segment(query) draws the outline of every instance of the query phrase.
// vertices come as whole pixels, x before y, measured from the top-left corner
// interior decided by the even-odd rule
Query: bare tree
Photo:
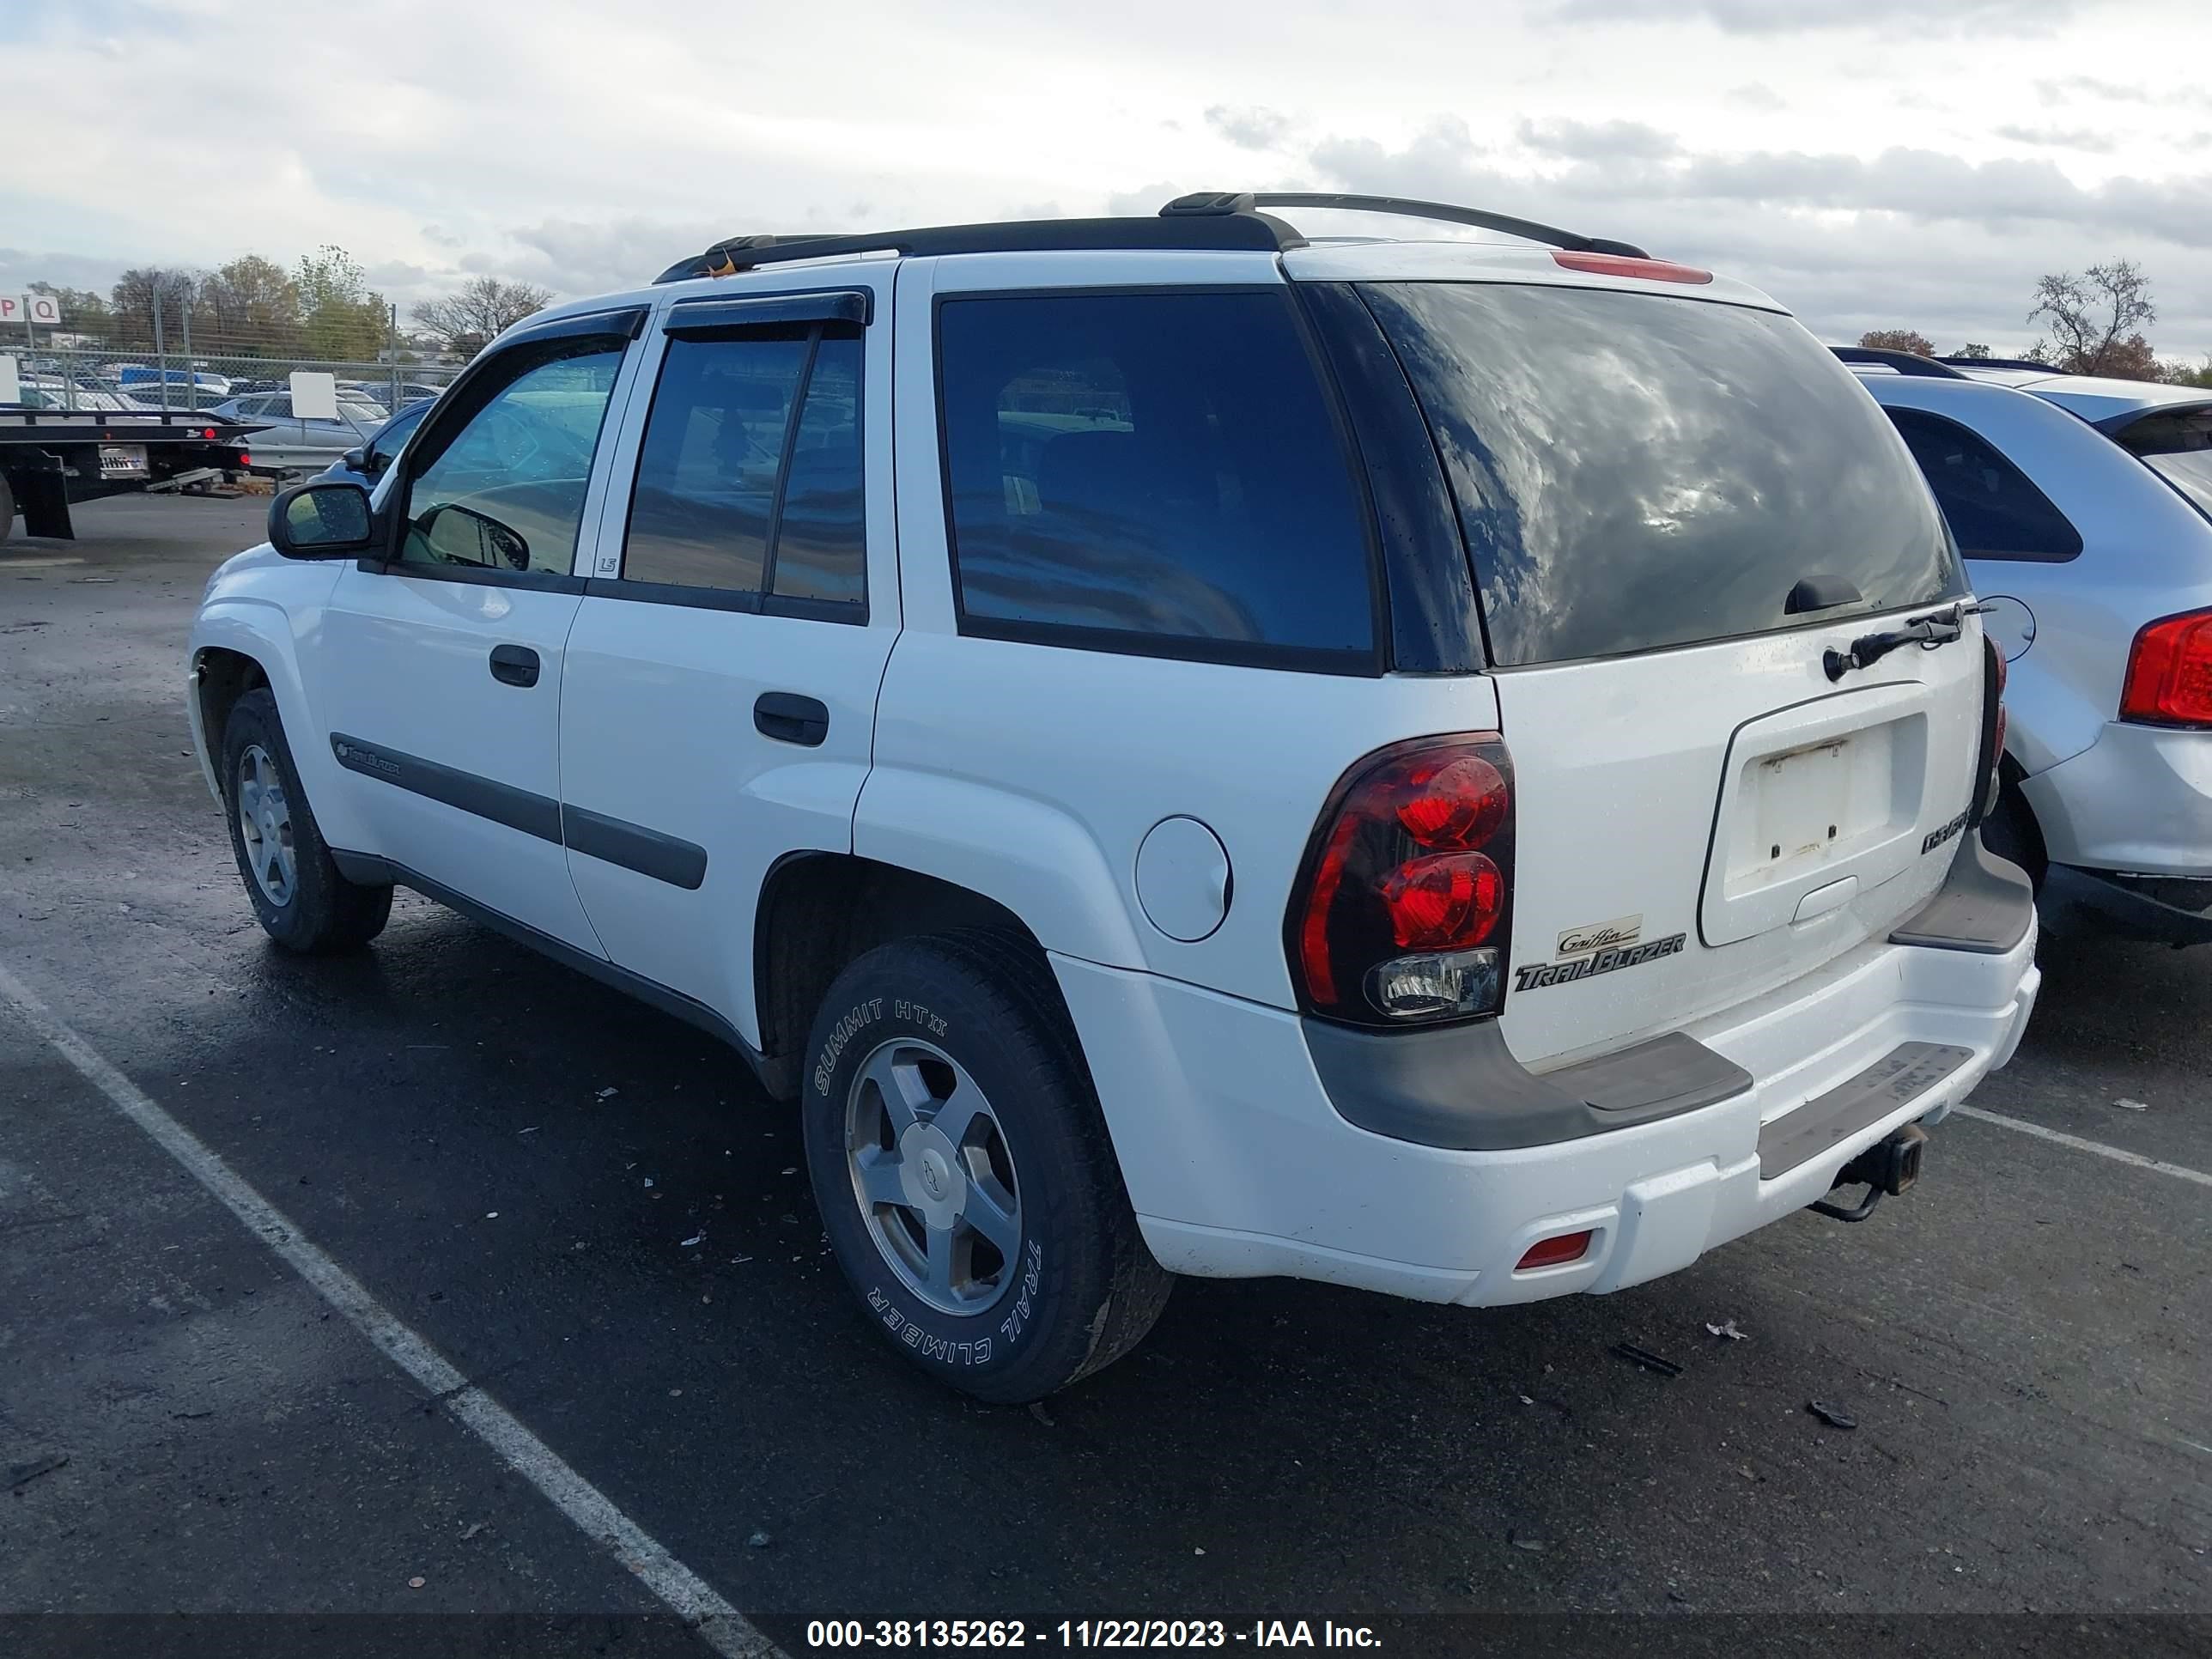
[[[417,304],[413,310],[414,320],[450,349],[461,346],[471,337],[480,341],[492,338],[506,328],[544,307],[554,297],[550,290],[526,283],[506,282],[488,276],[474,278],[451,296]]]
[[[2039,340],[2034,356],[2050,357],[2058,368],[2076,373],[2131,375],[2154,362],[2150,346],[2139,330],[2158,316],[2147,276],[2133,261],[2124,259],[2089,267],[2081,277],[2067,271],[2042,276],[2036,286],[2036,303],[2027,320],[2047,319],[2051,337],[2048,343]]]
[[[1936,349],[1933,342],[1926,336],[1910,329],[1872,330],[1862,335],[1858,342],[1860,347],[1907,352],[1924,356],[1934,356]]]

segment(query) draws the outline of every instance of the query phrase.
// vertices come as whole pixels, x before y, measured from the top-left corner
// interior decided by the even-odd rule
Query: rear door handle
[[[504,684],[524,688],[533,687],[538,681],[541,664],[538,653],[530,647],[512,644],[501,644],[492,648],[489,656],[490,672],[495,678]]]
[[[756,702],[753,714],[757,732],[772,738],[804,746],[818,746],[825,740],[829,725],[829,712],[825,704],[817,699],[792,693],[777,691],[761,694]]]

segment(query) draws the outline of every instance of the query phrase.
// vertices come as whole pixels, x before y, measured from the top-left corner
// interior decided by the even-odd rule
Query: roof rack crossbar
[[[1164,217],[1221,217],[1268,208],[1322,208],[1421,218],[1492,230],[1569,251],[1601,253],[1635,258],[1652,258],[1644,248],[1622,241],[1587,236],[1557,227],[1482,210],[1410,198],[1332,192],[1200,192],[1177,198],[1160,210]]]
[[[1972,368],[2033,371],[2055,375],[2069,374],[2072,372],[2055,364],[2024,358],[1976,357],[1956,355],[1937,356],[1935,361],[1948,364]]]
[[[1944,378],[1962,380],[1970,378],[1942,361],[1904,350],[1860,346],[1833,346],[1828,349],[1844,363],[1887,366],[1903,376],[1922,378]]]
[[[1291,227],[1263,213],[1225,216],[1086,218],[973,224],[846,234],[753,235],[730,238],[672,266],[657,278],[655,285],[702,276],[726,276],[773,264],[885,252],[910,255],[1074,250],[1285,251],[1304,245],[1304,239]]]

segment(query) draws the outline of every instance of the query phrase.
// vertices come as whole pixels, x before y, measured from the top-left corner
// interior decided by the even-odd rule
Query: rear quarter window
[[[1372,672],[1376,642],[1369,522],[1335,414],[1283,292],[1220,289],[1167,293],[1080,293],[945,300],[938,315],[940,391],[954,571],[963,632],[1095,648],[1348,672]]]
[[[1471,558],[1492,659],[1505,667],[1615,655],[1735,637],[1938,600],[1965,592],[1950,539],[1905,450],[1864,389],[1793,319],[1741,306],[1625,292],[1541,285],[1425,283],[1367,284],[1363,289],[1419,395],[1447,474]],[[1860,601],[1807,617],[1784,608],[1796,582],[1815,575],[1850,583]]]
[[[1918,410],[1893,408],[1887,411],[1921,467],[1963,553],[1971,557],[2014,562],[2061,562],[2076,558],[2084,548],[2081,533],[2022,471],[1988,441],[1954,421]]]

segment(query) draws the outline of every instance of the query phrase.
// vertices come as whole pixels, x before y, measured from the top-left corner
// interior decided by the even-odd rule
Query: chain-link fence
[[[287,395],[294,370],[319,371],[334,376],[343,402],[366,408],[364,416],[378,420],[439,392],[460,372],[461,364],[438,362],[345,361],[304,356],[235,356],[161,350],[98,349],[48,343],[35,349],[16,346],[19,375],[28,404],[66,410],[216,410],[240,398]]]

